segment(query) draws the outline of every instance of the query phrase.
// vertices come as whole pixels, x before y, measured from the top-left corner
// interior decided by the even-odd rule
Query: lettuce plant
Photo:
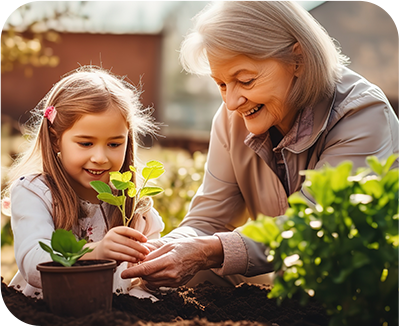
[[[123,217],[123,225],[128,226],[134,215],[135,209],[140,199],[144,196],[154,196],[164,191],[161,187],[151,186],[145,186],[149,180],[158,178],[165,172],[163,164],[160,162],[154,160],[146,163],[146,165],[142,170],[141,174],[144,180],[143,186],[139,189],[137,189],[135,184],[131,180],[133,176],[133,173],[137,173],[136,167],[130,166],[130,171],[122,173],[118,171],[114,172],[110,172],[110,181],[116,189],[121,191],[122,195],[114,195],[109,185],[101,181],[93,181],[89,184],[99,193],[97,197],[98,199],[118,207]],[[126,209],[126,200],[127,196],[135,198],[133,210],[130,216],[126,216],[125,207]]]
[[[66,267],[69,267],[76,263],[77,260],[87,253],[93,251],[93,249],[87,248],[82,247],[87,243],[84,239],[77,241],[75,237],[72,233],[72,231],[67,231],[63,229],[58,229],[53,232],[51,240],[51,247],[39,241],[41,248],[50,254],[53,261],[61,264]]]
[[[322,304],[331,318],[330,325],[398,325],[398,247],[399,243],[398,228],[398,182],[399,170],[390,168],[398,156],[394,155],[381,163],[376,157],[367,157],[368,168],[360,169],[352,176],[352,162],[344,162],[335,168],[327,166],[319,170],[308,170],[303,172],[306,177],[303,187],[314,199],[316,204],[312,204],[297,193],[289,197],[289,208],[284,216],[276,218],[261,216],[255,221],[250,222],[242,228],[243,234],[267,245],[270,249],[268,260],[272,262],[277,273],[274,285],[269,295],[280,303],[286,298],[291,298],[295,293],[305,305],[311,295]]]

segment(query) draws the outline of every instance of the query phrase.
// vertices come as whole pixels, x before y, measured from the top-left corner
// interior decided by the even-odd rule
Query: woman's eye
[[[226,85],[223,83],[218,83],[219,88],[223,90],[224,88],[225,90]]]
[[[241,84],[245,86],[249,86],[253,83],[255,79],[252,79],[248,81],[240,81]]]
[[[83,147],[88,147],[92,145],[92,143],[90,142],[79,142],[78,144]]]

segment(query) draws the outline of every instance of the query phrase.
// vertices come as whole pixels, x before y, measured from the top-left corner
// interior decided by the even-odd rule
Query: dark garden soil
[[[98,326],[157,325],[161,326],[174,324],[181,325],[198,325],[253,326],[257,325],[278,326],[328,326],[329,319],[324,310],[318,303],[312,301],[305,306],[301,306],[295,299],[286,300],[281,306],[277,306],[275,300],[267,298],[268,290],[253,285],[245,284],[230,288],[220,287],[205,283],[192,288],[184,287],[157,295],[161,300],[154,303],[149,299],[140,299],[126,295],[118,295],[114,294],[112,311],[94,313],[81,318],[63,317],[52,314],[48,309],[44,301],[26,297],[21,293],[7,286],[2,280],[1,288],[4,301],[11,313],[19,319],[28,324],[44,326],[66,325]]]

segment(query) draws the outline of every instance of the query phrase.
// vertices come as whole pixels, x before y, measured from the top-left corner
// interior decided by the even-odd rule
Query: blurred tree
[[[59,33],[49,26],[65,17],[77,17],[83,19],[89,18],[71,11],[68,6],[63,8],[54,7],[45,17],[31,18],[30,22],[26,24],[14,24],[13,22],[7,21],[1,37],[1,74],[11,71],[18,66],[24,66],[25,76],[32,76],[32,66],[37,67],[41,67],[45,66],[54,67],[59,64],[59,57],[53,53],[53,50],[49,43],[57,43],[61,42],[61,37]],[[18,8],[13,14],[17,14],[22,22],[26,23],[30,17],[36,16],[31,2]],[[85,4],[81,1],[80,5]]]

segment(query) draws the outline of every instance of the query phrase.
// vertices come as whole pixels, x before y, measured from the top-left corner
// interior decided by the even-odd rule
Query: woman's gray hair
[[[194,18],[195,24],[193,31],[188,34],[181,45],[180,60],[184,69],[188,72],[202,75],[211,73],[207,55],[225,60],[241,54],[254,59],[261,59],[272,58],[288,64],[297,64],[301,70],[301,75],[296,81],[287,102],[292,108],[300,109],[316,103],[324,96],[332,96],[336,83],[340,80],[342,67],[349,63],[349,59],[341,53],[338,46],[325,30],[308,12],[295,2],[283,1],[227,1],[210,4]],[[297,42],[301,48],[300,55],[293,48]]]

